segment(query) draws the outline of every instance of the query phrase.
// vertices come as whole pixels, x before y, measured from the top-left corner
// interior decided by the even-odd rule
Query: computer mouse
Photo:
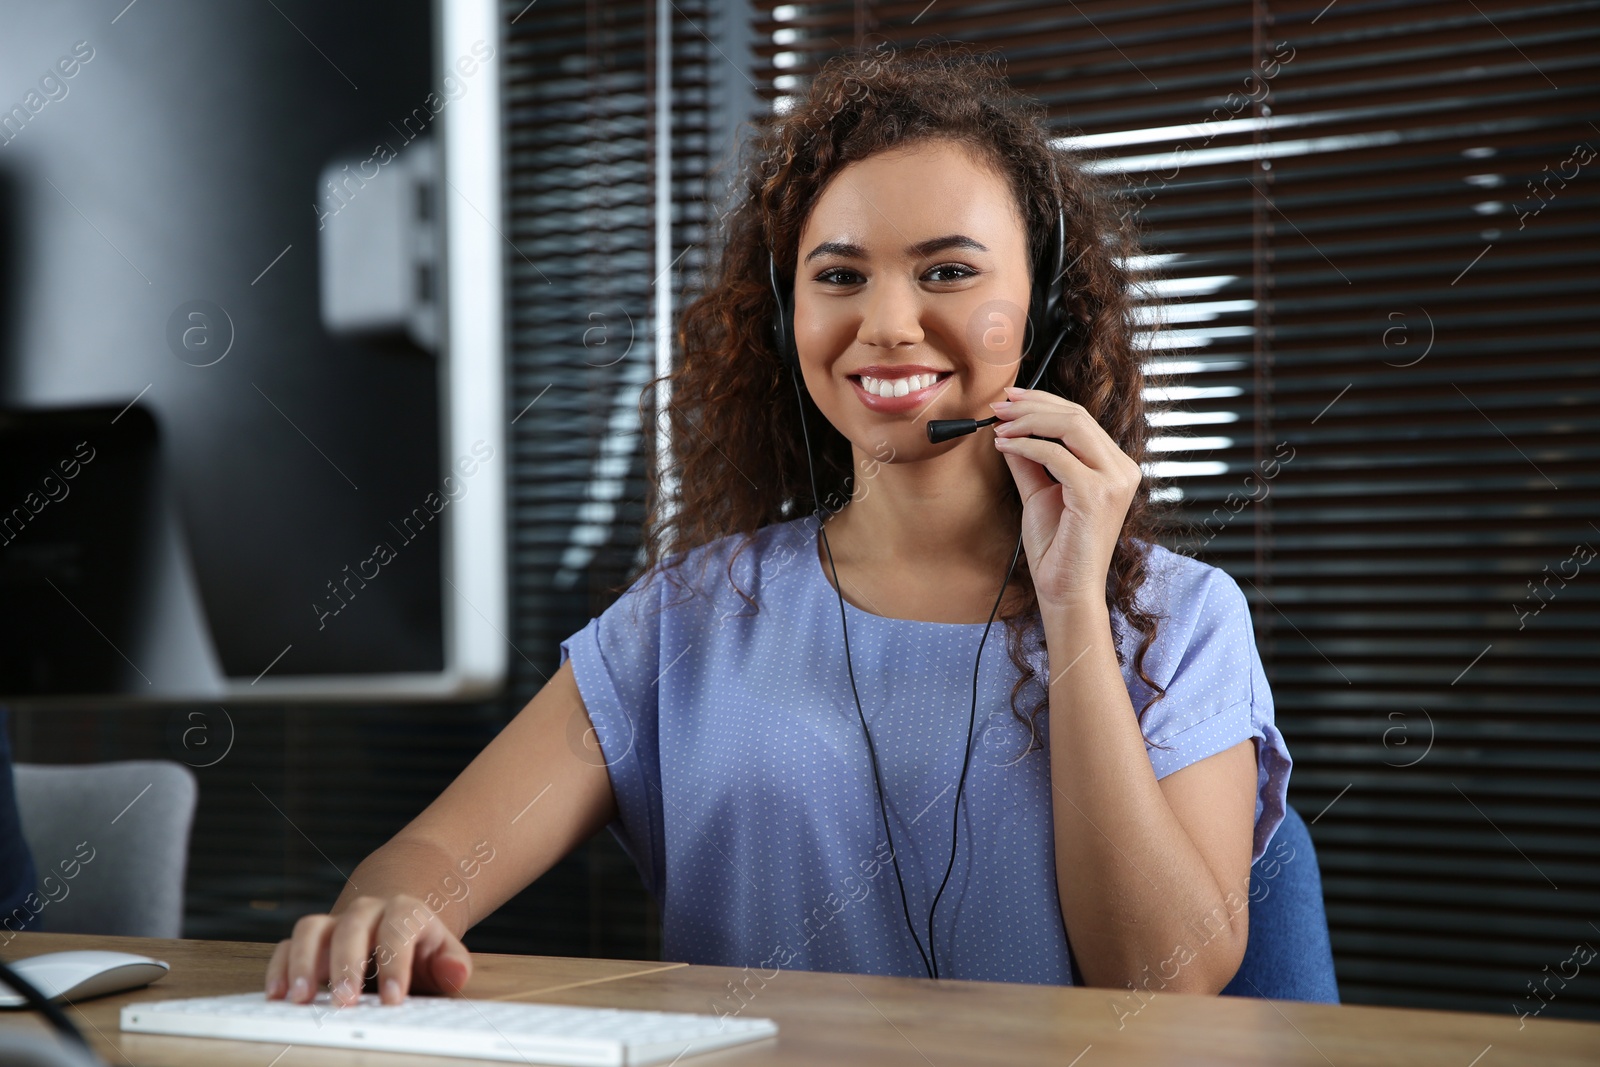
[[[69,1000],[73,1002],[144,986],[164,976],[170,969],[166,962],[124,952],[89,950],[75,950],[42,954],[8,963],[9,967],[46,997],[58,1001]],[[20,1007],[26,1004],[25,997],[0,983],[0,1007]]]

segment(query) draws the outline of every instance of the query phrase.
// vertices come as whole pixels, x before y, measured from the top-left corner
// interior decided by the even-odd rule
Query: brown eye
[[[855,271],[840,267],[827,270],[817,276],[817,280],[842,285],[856,284],[860,276]],[[841,280],[837,279],[838,274],[850,275],[855,277]]]

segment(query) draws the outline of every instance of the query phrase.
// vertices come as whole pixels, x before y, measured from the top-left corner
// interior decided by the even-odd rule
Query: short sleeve
[[[1145,673],[1164,686],[1166,694],[1149,706],[1140,722],[1149,756],[1158,779],[1249,739],[1257,741],[1257,797],[1252,862],[1261,857],[1284,816],[1291,757],[1276,725],[1273,699],[1255,641],[1248,601],[1234,579],[1223,570],[1168,552],[1169,562],[1181,563],[1183,574],[1171,574],[1159,583],[1166,592],[1165,613],[1146,658]],[[1131,654],[1125,667],[1136,712],[1155,693],[1135,676]]]
[[[660,582],[640,578],[614,604],[560,644],[560,665],[569,660],[595,738],[584,737],[588,727],[580,721],[567,731],[567,743],[589,760],[604,759],[619,813],[609,828],[637,867],[643,884],[657,899],[664,880],[664,839],[661,812],[661,780],[658,737],[658,682],[662,669],[659,660],[662,624]]]

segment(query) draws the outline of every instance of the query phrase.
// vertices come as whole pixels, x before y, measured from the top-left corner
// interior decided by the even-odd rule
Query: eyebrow
[[[905,251],[909,257],[921,258],[952,248],[967,249],[984,252],[991,251],[988,247],[970,237],[960,234],[951,234],[929,239],[908,247]],[[865,250],[859,245],[846,241],[828,241],[817,245],[805,258],[803,262],[808,262],[819,256],[833,254],[844,258],[859,259],[867,258]]]

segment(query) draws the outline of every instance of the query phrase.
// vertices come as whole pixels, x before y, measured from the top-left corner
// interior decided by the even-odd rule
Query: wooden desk
[[[1504,1067],[1511,1064],[1594,1065],[1600,1062],[1600,1024],[1537,1018],[1478,1014],[1156,994],[1130,1016],[1132,1002],[1110,990],[786,971],[764,980],[754,971],[665,963],[477,954],[467,993],[475,998],[711,1013],[715,1004],[737,1007],[728,983],[739,983],[747,1005],[741,1014],[776,1019],[779,1038],[684,1061],[702,1067],[748,1064],[828,1065],[870,1063],[878,1067],[954,1067],[965,1064],[1083,1067],[1159,1064],[1282,1067]],[[118,1010],[125,1003],[261,990],[272,944],[123,938],[36,933],[16,935],[5,955],[9,960],[64,949],[100,948],[145,954],[171,963],[171,974],[148,988],[77,1004],[68,1013],[108,1063],[144,1067],[446,1067],[484,1067],[485,1061],[121,1033]],[[0,1026],[45,1028],[33,1014],[0,1013]]]

